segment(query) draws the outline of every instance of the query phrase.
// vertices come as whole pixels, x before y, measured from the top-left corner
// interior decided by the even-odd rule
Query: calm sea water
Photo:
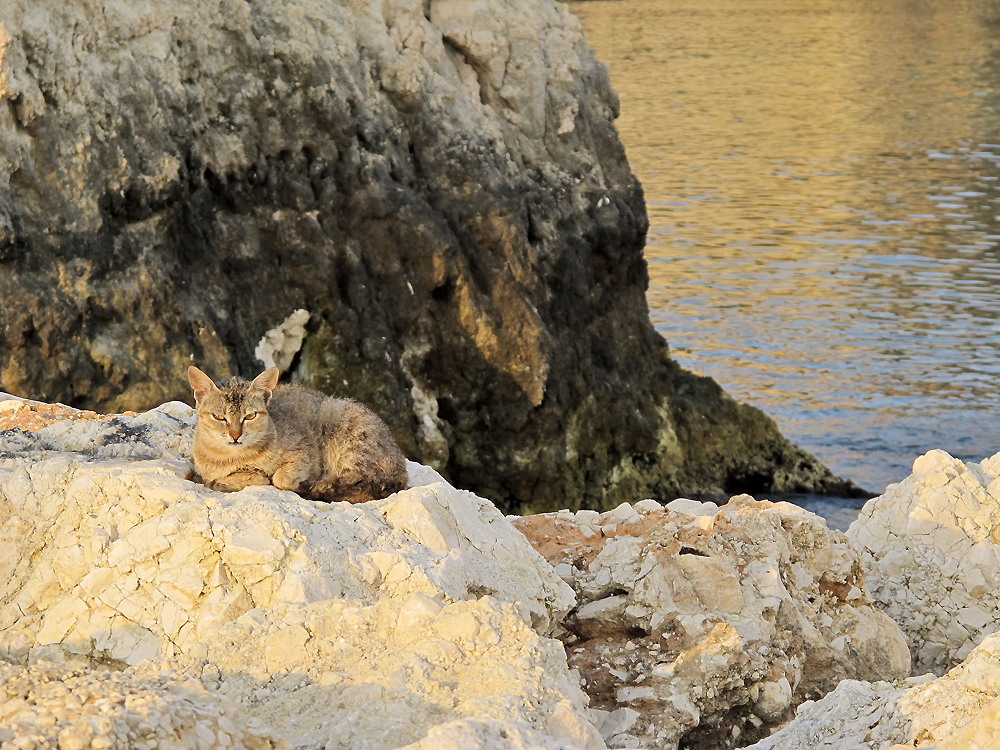
[[[950,0],[617,0],[571,3],[621,99],[620,131],[633,170],[644,185],[650,218],[647,252],[651,279],[648,297],[653,321],[682,365],[717,379],[731,394],[773,416],[785,435],[826,462],[836,472],[877,493],[909,474],[914,457],[934,447],[976,461],[1000,450],[1000,49],[1000,6],[997,2]]]

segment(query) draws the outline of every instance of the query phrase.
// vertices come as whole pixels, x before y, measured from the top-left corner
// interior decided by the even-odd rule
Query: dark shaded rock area
[[[142,410],[170,399],[189,400],[185,368],[195,363],[218,378],[263,370],[253,351],[264,333],[301,307],[311,313],[305,343],[289,372],[290,379],[368,403],[389,423],[405,452],[510,511],[612,506],[625,499],[717,496],[747,490],[844,493],[856,490],[783,438],[767,416],[728,397],[714,382],[679,369],[648,320],[643,247],[647,225],[642,189],[631,173],[613,124],[618,101],[568,9],[552,3],[442,0],[370,4],[309,2],[139,3],[114,16],[78,2],[13,2],[0,32],[0,388],[16,395],[103,411]]]

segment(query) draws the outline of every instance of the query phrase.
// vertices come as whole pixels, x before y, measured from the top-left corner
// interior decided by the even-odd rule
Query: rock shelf
[[[279,738],[293,746],[396,747],[428,738],[496,737],[508,732],[529,744],[539,737],[550,746],[600,747],[600,736],[590,722],[585,696],[567,667],[562,644],[546,636],[575,602],[572,591],[489,502],[446,484],[432,469],[410,464],[410,489],[379,502],[360,505],[314,503],[270,487],[224,495],[188,480],[192,409],[176,402],[144,414],[89,418],[83,414],[0,432],[0,655],[6,661],[4,682],[49,681],[61,696],[77,692],[78,682],[127,704],[98,735],[114,745],[145,721],[159,740],[194,747],[212,731],[242,737],[211,721],[177,715],[175,724],[159,729],[129,707],[151,701],[167,714],[186,678],[198,681],[199,691],[183,695],[210,715],[226,715],[231,701],[267,732],[246,734],[246,748]],[[62,742],[87,721],[44,697],[27,706],[10,690],[2,708],[20,737],[35,734]],[[159,683],[142,682],[151,670],[165,675]],[[48,411],[41,405],[30,405],[32,415]]]
[[[897,626],[900,580],[910,581],[910,606],[938,607],[939,619],[964,602],[972,569],[990,580],[975,549],[986,549],[988,520],[997,510],[992,459],[972,467],[936,451],[916,461],[914,476],[870,503],[846,536],[797,506],[736,496],[723,506],[678,498],[665,506],[648,499],[603,513],[589,510],[507,518],[488,501],[449,485],[431,468],[410,462],[408,490],[362,505],[316,503],[268,486],[218,494],[193,481],[190,455],[193,409],[175,401],[144,413],[102,415],[0,395],[0,741],[4,748],[421,748],[596,750],[600,748],[737,748],[756,741],[758,750],[853,747],[883,750],[889,745],[990,748],[1000,685],[1000,641],[989,625],[948,642],[955,661],[972,641],[967,658],[944,676],[911,677],[908,641],[926,634]],[[892,572],[889,549],[910,553],[905,580]],[[931,605],[924,580],[949,590],[948,602]],[[939,527],[961,556],[954,564],[939,544]]]

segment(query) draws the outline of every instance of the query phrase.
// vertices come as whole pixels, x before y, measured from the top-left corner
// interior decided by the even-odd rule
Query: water
[[[765,410],[792,441],[815,454],[837,473],[877,493],[910,473],[913,458],[934,447],[969,461],[1000,451],[1000,422],[996,400],[1000,359],[1000,3],[979,0],[616,0],[571,3],[598,58],[608,65],[622,104],[618,125],[632,168],[645,188],[650,221],[647,251],[651,316],[680,364],[718,380],[734,397]]]

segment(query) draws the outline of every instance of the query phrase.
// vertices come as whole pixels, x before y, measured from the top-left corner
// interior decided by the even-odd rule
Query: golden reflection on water
[[[608,65],[622,104],[618,126],[633,169],[645,188],[649,217],[650,314],[680,363],[718,379],[736,397],[762,408],[777,419],[786,435],[827,462],[834,470],[875,491],[907,475],[915,455],[938,446],[964,458],[981,458],[1000,449],[996,401],[1000,332],[1000,139],[997,2],[986,0],[610,0],[571,3],[598,58]]]

